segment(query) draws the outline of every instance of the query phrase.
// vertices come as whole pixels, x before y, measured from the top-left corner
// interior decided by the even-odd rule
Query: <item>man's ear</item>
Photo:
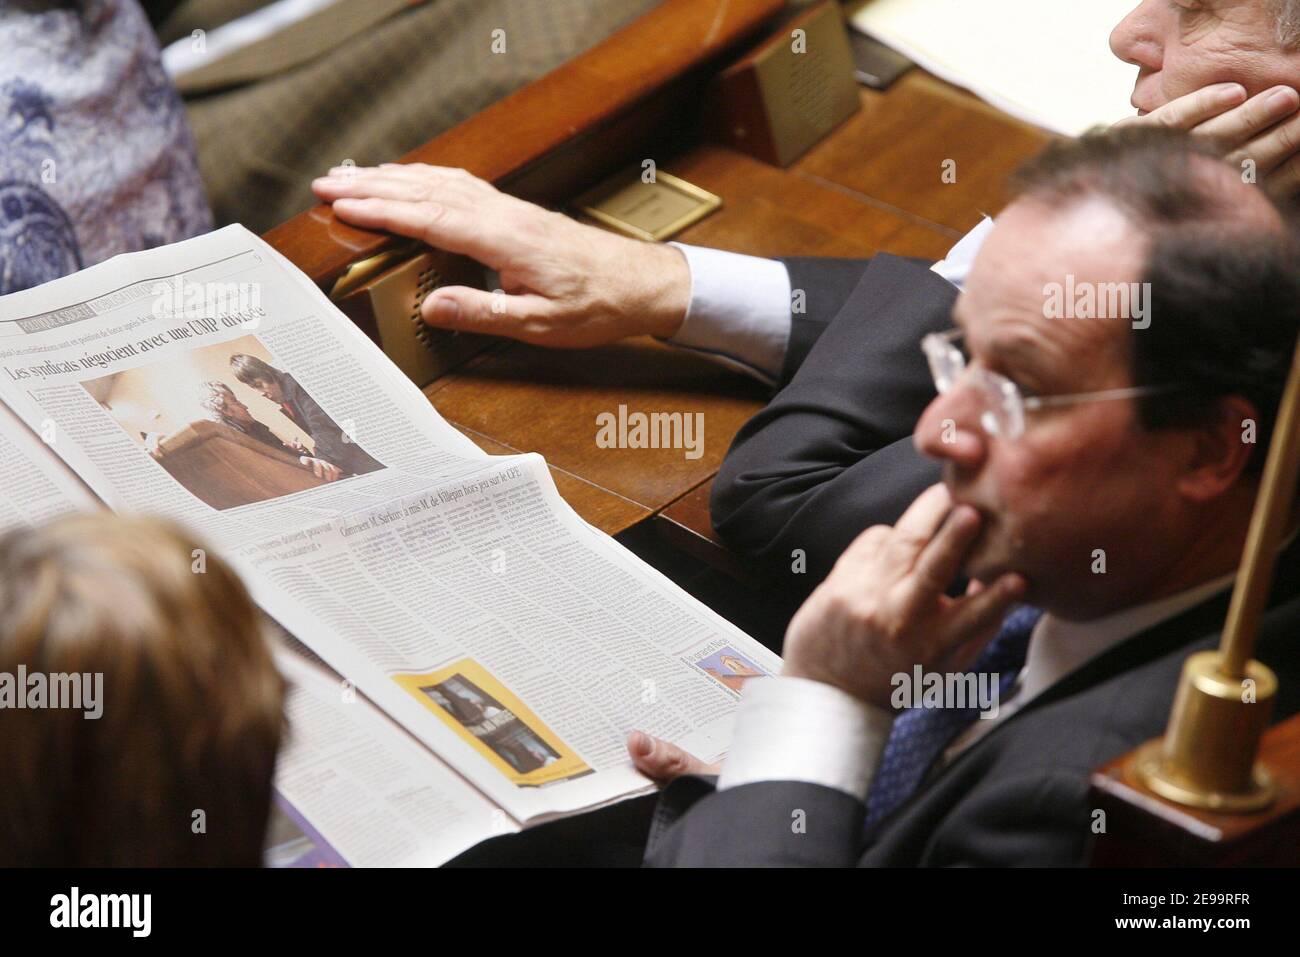
[[[1224,494],[1239,480],[1258,444],[1258,416],[1253,405],[1242,396],[1231,395],[1218,400],[1215,411],[1205,423],[1191,430],[1193,441],[1189,458],[1178,481],[1178,489],[1186,497],[1197,502],[1208,502]]]

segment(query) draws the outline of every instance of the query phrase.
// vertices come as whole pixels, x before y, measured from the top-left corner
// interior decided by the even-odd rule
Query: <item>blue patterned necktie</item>
[[[978,718],[980,708],[910,708],[896,718],[868,793],[865,826],[869,828],[893,811],[916,791],[928,770],[941,753],[960,733]],[[1025,605],[1018,607],[1006,616],[999,631],[971,666],[971,673],[993,673],[999,676],[999,702],[1007,697],[1024,662],[1031,633],[1042,614],[1042,609]]]

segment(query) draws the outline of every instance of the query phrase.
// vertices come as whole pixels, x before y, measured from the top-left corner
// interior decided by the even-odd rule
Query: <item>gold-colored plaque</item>
[[[650,241],[663,241],[701,219],[721,206],[722,202],[719,197],[662,170],[647,170],[638,166],[623,171],[580,196],[574,203],[576,209],[597,222],[624,235]]]

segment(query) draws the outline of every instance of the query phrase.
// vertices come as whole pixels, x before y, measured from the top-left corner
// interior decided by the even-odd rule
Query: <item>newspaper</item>
[[[742,681],[776,671],[780,659],[576,516],[559,494],[538,455],[487,456],[441,418],[420,391],[301,273],[248,230],[233,226],[169,247],[116,258],[70,277],[0,299],[0,398],[40,439],[49,472],[55,455],[112,509],[166,514],[198,532],[236,568],[268,615],[337,672],[332,693],[348,707],[329,707],[321,682],[302,679],[290,707],[299,735],[282,763],[281,792],[316,827],[350,835],[354,864],[395,862],[383,842],[357,837],[357,799],[321,798],[301,769],[327,764],[417,831],[439,831],[414,854],[433,864],[494,833],[625,798],[650,787],[629,762],[623,742],[634,727],[671,740],[708,762],[724,756]],[[464,811],[446,831],[429,808],[385,802],[385,775],[366,748],[331,748],[328,742],[383,734],[386,725],[350,702],[370,700],[454,773],[457,787],[436,785],[447,807]],[[16,511],[28,510],[28,487],[5,474],[4,493]]]
[[[102,507],[97,498],[68,470],[54,467],[49,450],[40,440],[6,405],[0,404],[0,466],[3,470],[4,481],[0,483],[0,533],[16,527],[39,525],[71,513]]]

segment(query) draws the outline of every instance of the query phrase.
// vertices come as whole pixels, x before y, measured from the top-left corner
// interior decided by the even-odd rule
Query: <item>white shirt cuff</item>
[[[702,353],[773,386],[779,378],[791,334],[790,281],[786,267],[778,261],[672,242],[686,257],[691,276],[691,295],[686,316],[678,332],[667,342]]]
[[[803,781],[833,788],[864,800],[889,735],[894,714],[865,703],[828,684],[789,676],[759,679],[746,682],[736,717],[733,740],[717,784],[719,790],[762,781]]]
[[[945,258],[932,266],[930,269],[958,288],[962,288],[976,256],[994,226],[994,220],[986,215],[982,221],[953,246]]]

